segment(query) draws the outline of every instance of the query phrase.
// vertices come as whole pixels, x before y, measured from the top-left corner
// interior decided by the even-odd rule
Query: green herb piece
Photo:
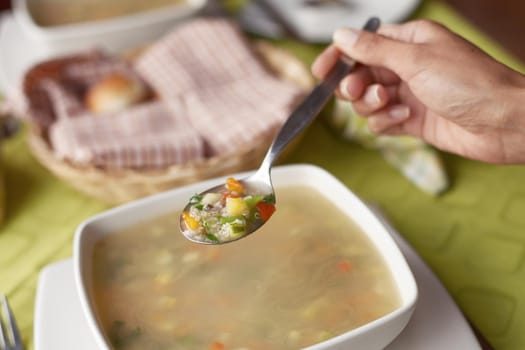
[[[199,210],[203,210],[204,207],[203,204],[196,204],[194,207]]]
[[[244,218],[241,216],[223,216],[221,217],[220,218],[220,224],[222,225],[226,224],[231,223],[237,220],[241,220],[244,221]]]
[[[265,197],[261,196],[248,196],[244,198],[244,199],[246,203],[250,209],[254,208],[257,204],[259,202]]]
[[[276,200],[275,201],[275,196],[272,192],[271,194],[264,196],[264,198],[262,200],[267,203],[275,204]]]
[[[199,194],[196,194],[191,197],[189,202],[190,204],[194,204],[198,203],[202,200],[203,196]]]
[[[232,233],[237,234],[244,233],[246,231],[245,226],[246,225],[237,225],[233,224],[235,225],[231,225]]]
[[[208,233],[206,233],[205,236],[210,240],[214,242],[219,242],[219,240],[215,235]]]
[[[124,349],[138,337],[142,335],[142,329],[138,326],[132,329],[127,329],[125,321],[120,320],[115,320],[113,323],[109,333],[109,337],[113,346],[117,349]]]

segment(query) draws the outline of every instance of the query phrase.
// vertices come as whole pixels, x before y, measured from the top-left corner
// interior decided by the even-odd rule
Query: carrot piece
[[[225,349],[225,345],[223,343],[219,342],[215,341],[217,342],[213,342],[210,347],[209,350],[223,350]]]
[[[186,224],[191,230],[195,230],[199,228],[200,226],[199,222],[192,217],[189,213],[189,212],[186,211],[182,213],[183,218]]]
[[[338,270],[344,272],[349,272],[352,270],[352,266],[351,263],[346,260],[343,260],[339,262],[337,266]]]
[[[237,198],[240,196],[236,193],[232,192],[226,192],[222,194],[222,198],[221,199],[225,201],[228,198]]]
[[[227,178],[226,183],[225,185],[228,190],[232,192],[235,192],[240,195],[243,194],[244,190],[244,187],[241,182],[231,177],[229,178]]]
[[[256,208],[258,209],[260,216],[263,221],[266,221],[272,216],[276,209],[274,204],[261,201],[256,204]]]

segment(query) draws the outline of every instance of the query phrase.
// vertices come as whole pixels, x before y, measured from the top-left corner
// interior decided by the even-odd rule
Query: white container
[[[285,35],[279,23],[284,21],[295,35],[305,41],[315,43],[331,43],[333,32],[339,28],[348,27],[361,28],[368,18],[374,16],[380,18],[383,23],[398,23],[409,17],[419,5],[421,0],[347,0],[331,1],[316,0],[310,1],[319,5],[315,6],[307,6],[308,0],[266,0],[250,2],[241,13],[240,19],[243,26],[252,32],[273,37],[279,37]],[[261,2],[267,5],[261,6]],[[269,15],[273,11],[275,15]],[[279,22],[275,18],[280,18]]]
[[[415,307],[418,291],[412,272],[395,242],[383,224],[365,204],[345,186],[334,177],[320,168],[309,165],[294,165],[274,168],[272,178],[274,185],[280,187],[301,185],[313,188],[324,194],[326,198],[333,202],[359,226],[380,253],[391,271],[401,297],[401,304],[399,308],[384,316],[360,327],[307,348],[308,350],[345,349],[375,350],[382,349],[388,344],[401,332],[408,322]],[[218,178],[187,186],[139,200],[107,211],[96,216],[80,225],[75,234],[73,258],[75,281],[82,309],[91,330],[100,348],[105,350],[109,348],[98,325],[93,306],[92,271],[92,259],[95,243],[105,236],[132,225],[166,214],[180,210],[193,194],[223,182],[226,178]],[[233,175],[237,178],[244,178],[248,173]]]
[[[16,19],[22,29],[23,34],[31,41],[38,45],[45,57],[49,57],[95,47],[99,47],[109,52],[118,53],[150,42],[158,38],[179,21],[195,14],[206,5],[206,0],[186,0],[184,4],[178,5],[172,5],[144,12],[102,20],[61,25],[57,26],[41,26],[36,23],[30,11],[30,2],[40,0],[13,0],[13,11]]]

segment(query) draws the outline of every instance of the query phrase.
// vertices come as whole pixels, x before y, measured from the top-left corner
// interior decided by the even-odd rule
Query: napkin
[[[88,114],[80,114],[73,118],[62,118],[52,125],[50,129],[50,137],[51,143],[57,157],[66,160],[81,164],[118,168],[128,167],[139,168],[143,167],[156,168],[203,159],[204,151],[204,145],[200,137],[190,126],[184,116],[185,107],[180,103],[174,100],[169,102],[157,101],[143,104],[125,111],[94,117]]]
[[[371,133],[368,128],[366,119],[355,112],[350,102],[336,99],[332,122],[337,128],[345,139],[351,140],[367,148],[378,150],[383,156],[386,161],[396,168],[409,180],[420,189],[429,194],[433,195],[437,195],[443,192],[448,188],[449,184],[447,175],[438,152],[421,140],[410,136],[378,136]]]
[[[207,146],[208,155],[212,156],[231,153],[275,132],[290,114],[299,97],[304,93],[302,88],[275,77],[265,66],[254,52],[236,23],[222,18],[198,18],[183,24],[154,44],[135,61],[135,68],[162,99],[182,98],[188,106],[188,120],[204,140]]]
[[[57,73],[40,79],[36,89],[30,95],[33,119],[49,134],[49,141],[57,157],[81,165],[94,165],[102,167],[131,167],[138,168],[161,167],[198,160],[208,157],[234,153],[260,140],[270,138],[287,118],[299,97],[304,93],[302,88],[278,78],[266,68],[234,22],[220,18],[198,18],[183,23],[145,49],[131,62],[94,51],[63,59]],[[105,78],[115,74],[123,75],[142,82],[150,90],[155,102],[139,103],[117,112],[103,114],[91,112],[87,106],[86,91]]]
[[[189,92],[197,92],[203,89],[217,89],[235,82],[247,81],[253,78],[266,77],[270,74],[253,51],[236,23],[222,18],[198,18],[179,25],[172,31],[165,36],[148,47],[143,54],[138,57],[134,64],[135,68],[156,93],[163,98],[178,97]]]

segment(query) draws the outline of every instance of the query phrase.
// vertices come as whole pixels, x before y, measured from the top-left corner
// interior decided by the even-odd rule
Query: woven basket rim
[[[50,163],[60,164],[73,170],[78,171],[78,177],[93,178],[95,174],[101,178],[112,177],[121,179],[124,176],[142,177],[146,176],[150,178],[155,177],[161,178],[168,175],[188,169],[204,168],[208,169],[212,166],[242,155],[251,153],[262,144],[266,144],[268,140],[272,141],[273,137],[261,137],[254,141],[252,146],[241,152],[234,152],[226,153],[216,156],[208,157],[183,163],[174,164],[167,167],[159,168],[103,168],[91,165],[87,165],[75,164],[67,160],[60,159],[55,156],[52,149],[42,136],[37,128],[30,128],[28,135],[28,141],[35,154],[44,164]]]
[[[91,165],[80,165],[56,157],[43,131],[34,123],[29,123],[27,140],[32,154],[40,163],[58,177],[68,182],[78,189],[93,196],[108,202],[123,202],[127,200],[112,198],[113,194],[105,194],[102,187],[118,186],[121,188],[112,188],[110,192],[119,190],[119,195],[126,197],[125,191],[137,191],[137,194],[130,193],[128,197],[132,199],[143,196],[143,192],[153,193],[155,190],[141,188],[136,189],[140,186],[151,188],[164,187],[164,183],[172,183],[172,187],[221,175],[224,173],[223,169],[251,170],[258,166],[254,163],[254,156],[261,159],[272,141],[275,133],[265,134],[235,151],[188,162],[176,164],[161,168],[104,168]],[[305,92],[313,86],[314,82],[313,78],[302,61],[287,51],[264,40],[253,41],[253,48],[272,71],[282,79],[290,81],[303,88]],[[32,87],[31,83],[35,83],[34,76],[39,76],[37,72],[24,81],[24,92],[29,91]],[[50,61],[51,69],[49,69],[50,74],[56,74],[57,61],[65,62],[63,57],[54,61]],[[45,62],[34,66],[46,70]],[[95,193],[93,188],[101,185],[100,193]],[[251,167],[242,167],[243,163],[251,163]]]

